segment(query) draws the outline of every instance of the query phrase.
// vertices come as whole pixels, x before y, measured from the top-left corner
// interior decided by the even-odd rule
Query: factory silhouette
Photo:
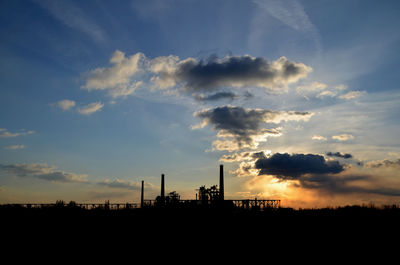
[[[291,231],[295,233],[299,231],[328,231],[327,228],[341,231],[340,229],[365,231],[381,227],[391,228],[397,227],[400,220],[400,207],[396,205],[389,205],[378,207],[371,205],[334,207],[306,209],[283,208],[279,199],[274,200],[254,199],[225,199],[224,178],[223,164],[219,166],[219,185],[214,185],[210,187],[202,186],[197,190],[196,199],[181,199],[177,191],[165,192],[165,175],[161,173],[161,181],[160,194],[152,200],[145,200],[145,189],[144,181],[141,182],[141,190],[140,203],[83,203],[58,201],[51,204],[35,204],[31,203],[19,204],[0,204],[0,217],[7,226],[19,229],[36,230],[40,228],[47,233],[54,233],[51,231],[70,231],[75,234],[77,229],[82,234],[87,233],[87,228],[94,232],[102,231],[109,227],[124,229],[124,233],[134,233],[126,228],[137,227],[144,231],[151,231],[159,235],[175,236],[177,231],[194,231],[198,233],[219,233],[224,230],[228,235],[239,227],[253,229],[253,233],[258,233],[260,227],[275,227],[269,233],[280,233],[284,231]]]
[[[219,168],[219,185],[214,185],[210,187],[202,186],[197,190],[196,199],[181,199],[179,193],[173,191],[166,194],[165,189],[165,174],[161,174],[161,180],[160,195],[153,199],[144,199],[145,195],[145,184],[143,180],[141,183],[141,188],[140,203],[111,203],[107,201],[104,203],[79,203],[72,201],[68,203],[60,200],[55,203],[34,203],[12,204],[1,205],[0,209],[9,208],[39,209],[64,208],[78,208],[84,210],[129,210],[138,209],[146,210],[153,209],[153,211],[164,209],[187,209],[197,210],[201,209],[228,210],[243,210],[262,211],[276,209],[280,209],[280,200],[250,199],[234,199],[226,200],[224,194],[224,169],[222,164]]]
[[[153,207],[182,208],[225,208],[236,209],[234,208],[257,210],[261,211],[269,209],[278,209],[280,206],[280,200],[273,200],[241,199],[225,200],[224,191],[224,172],[223,165],[220,165],[219,169],[219,185],[214,185],[208,188],[205,186],[201,186],[197,191],[195,200],[181,200],[179,194],[175,191],[170,192],[167,196],[165,193],[165,175],[161,173],[161,184],[160,195],[155,198],[155,200],[144,200],[144,181],[141,182],[141,199],[140,208]]]

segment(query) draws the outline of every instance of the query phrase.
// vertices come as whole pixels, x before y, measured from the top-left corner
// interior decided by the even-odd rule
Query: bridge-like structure
[[[281,200],[261,199],[235,199],[231,200],[225,200],[221,201],[215,200],[208,200],[204,201],[200,200],[180,200],[175,202],[171,202],[170,205],[193,206],[193,207],[200,206],[210,206],[214,205],[218,206],[222,204],[228,206],[230,205],[242,209],[257,209],[261,210],[272,209],[276,209],[280,208]],[[156,207],[161,205],[157,200],[144,200],[143,207]],[[165,203],[167,205],[169,204]]]
[[[158,207],[161,205],[155,200],[144,200],[143,206],[139,203],[68,203],[63,204],[55,203],[30,203],[8,204],[2,204],[1,207],[18,207],[30,209],[35,209],[39,208],[43,209],[48,208],[65,208],[72,207],[84,209],[88,210],[97,209],[117,210],[126,209],[138,209],[144,207]],[[233,206],[240,209],[257,209],[259,210],[276,209],[280,208],[280,200],[249,199],[235,199],[233,200],[224,200],[222,204]],[[221,205],[221,201],[212,201],[190,200],[178,200],[178,201],[164,205],[177,206],[191,207],[204,206]]]

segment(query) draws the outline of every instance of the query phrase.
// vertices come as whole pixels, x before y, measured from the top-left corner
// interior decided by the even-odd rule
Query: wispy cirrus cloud
[[[30,135],[35,133],[35,131],[31,130],[25,131],[27,130],[21,130],[18,132],[11,132],[7,129],[5,128],[0,128],[0,138],[9,138],[21,136]]]
[[[358,98],[362,96],[364,93],[365,95],[365,91],[351,91],[347,93],[339,96],[340,99],[343,99],[348,100]]]
[[[91,103],[82,107],[78,108],[77,112],[83,115],[90,115],[96,112],[101,110],[103,108],[104,104],[100,102],[93,102],[95,103]]]
[[[34,0],[37,4],[46,10],[55,18],[61,22],[65,25],[69,27],[79,31],[85,34],[96,41],[102,43],[106,41],[106,35],[102,28],[90,19],[85,12],[71,1],[55,0]]]
[[[366,167],[369,168],[399,168],[400,170],[400,159],[395,160],[391,160],[385,159],[386,160],[376,161],[371,161],[365,164]]]
[[[11,145],[4,148],[5,149],[9,150],[13,150],[24,149],[25,147],[25,145]]]
[[[128,180],[116,179],[112,180],[108,179],[106,179],[102,181],[97,183],[98,185],[105,186],[111,188],[127,189],[132,190],[140,190],[141,188],[141,183],[139,182],[132,181]],[[151,189],[155,187],[150,183],[145,182],[145,188],[148,189],[150,188]]]
[[[268,20],[266,14],[293,30],[299,33],[304,37],[311,40],[315,48],[319,52],[322,50],[321,39],[318,29],[311,20],[300,1],[296,0],[281,1],[277,0],[252,0],[256,7],[256,12],[253,19],[252,28],[249,37],[249,43],[259,42],[268,32]]]

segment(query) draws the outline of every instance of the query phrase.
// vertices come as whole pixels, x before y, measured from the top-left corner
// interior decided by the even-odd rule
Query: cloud
[[[359,91],[352,91],[342,95],[339,94],[348,88],[348,86],[344,84],[340,84],[332,87],[329,87],[327,84],[316,81],[312,82],[314,83],[309,84],[301,85],[296,88],[297,93],[315,96],[317,98],[322,99],[328,97],[333,98],[337,97],[343,99],[352,99],[360,96],[365,92]]]
[[[250,33],[250,41],[260,41],[259,35],[263,35],[264,32],[269,32],[265,29],[268,28],[263,18],[267,14],[268,14],[285,25],[301,34],[302,38],[309,38],[312,42],[308,43],[314,43],[316,51],[320,52],[322,48],[320,42],[321,38],[317,28],[310,19],[300,1],[294,0],[281,1],[279,0],[253,0],[252,2],[256,4],[256,9],[258,10],[258,14],[254,18],[258,23],[254,24],[251,32]]]
[[[342,99],[348,100],[357,98],[362,96],[365,92],[366,91],[351,91],[343,95],[340,95],[339,98]]]
[[[244,161],[240,163],[238,168],[236,170],[229,172],[238,177],[242,177],[257,176],[259,175],[259,169],[256,169],[255,166],[255,161]]]
[[[217,135],[221,140],[214,141],[213,145],[215,146],[217,150],[224,150],[231,151],[246,148],[256,148],[260,142],[265,142],[268,137],[281,135],[279,128],[270,129],[262,128],[262,124],[277,124],[283,121],[308,121],[313,114],[309,112],[283,111],[275,111],[260,109],[248,109],[228,105],[225,106],[202,110],[194,113],[194,115],[202,120],[202,124],[192,127],[193,129],[211,125],[214,130],[218,131]]]
[[[327,156],[336,157],[340,158],[349,159],[353,157],[352,155],[347,153],[348,154],[346,154],[339,152],[334,152],[336,153],[331,152],[327,152],[326,154]]]
[[[100,102],[94,102],[82,107],[78,108],[78,113],[85,115],[90,115],[94,113],[95,112],[100,111],[103,107],[105,105]]]
[[[142,53],[137,53],[127,57],[122,51],[116,50],[110,59],[111,66],[97,68],[85,74],[85,83],[82,88],[89,91],[96,90],[106,90],[112,98],[125,97],[134,93],[137,88],[145,82],[149,81],[153,84],[152,91],[159,89],[163,90],[172,88],[181,93],[192,95],[198,100],[216,100],[224,98],[234,99],[236,95],[232,92],[222,91],[228,88],[259,87],[278,92],[282,89],[286,89],[288,85],[306,77],[311,72],[312,68],[300,62],[289,61],[286,57],[281,57],[273,62],[261,57],[253,57],[249,55],[235,56],[227,56],[220,58],[213,56],[206,60],[199,60],[192,58],[181,59],[173,55],[148,58]],[[202,93],[215,93],[206,96]]]
[[[309,93],[318,92],[326,89],[328,86],[327,84],[315,81],[316,82],[310,83],[312,84],[299,86],[296,89],[297,92],[300,93]]]
[[[340,84],[334,87],[335,91],[336,90],[342,91],[347,89],[348,87],[348,86],[344,84]]]
[[[332,136],[332,140],[333,139],[340,141],[346,141],[354,139],[354,136],[350,134],[339,134],[341,135],[336,135]]]
[[[128,86],[118,86],[113,89],[109,90],[109,95],[113,98],[125,98],[130,95],[134,93],[138,87],[140,87],[143,83],[142,81],[138,81],[134,83],[133,83]]]
[[[399,167],[400,169],[400,159],[398,159],[394,161],[393,160],[389,160],[375,161],[367,162],[365,166],[369,168],[392,168]]]
[[[331,160],[326,160],[322,155],[312,154],[281,154],[277,153],[263,158],[242,162],[240,163],[239,168],[231,173],[240,177],[251,177],[248,183],[255,182],[259,183],[260,177],[271,178],[272,176],[272,181],[267,182],[268,186],[261,186],[261,189],[269,189],[272,183],[280,183],[284,184],[285,189],[280,191],[291,195],[310,191],[316,191],[319,193],[318,198],[335,195],[353,195],[360,196],[364,194],[368,195],[389,196],[400,196],[400,189],[396,188],[397,184],[377,171],[367,174],[362,169],[346,164],[342,164],[337,161]],[[396,161],[385,162],[381,161],[373,161],[366,165],[370,168],[385,167],[400,167],[400,159]],[[379,177],[376,177],[377,173]]]
[[[260,158],[264,158],[268,156],[271,152],[270,150],[266,150],[266,151],[245,152],[231,154],[227,155],[223,155],[219,160],[225,162],[238,162],[246,160],[255,160]]]
[[[141,81],[131,81],[132,77],[142,71],[142,64],[145,60],[145,56],[141,53],[137,53],[127,58],[124,53],[118,50],[116,50],[110,59],[111,67],[105,68],[97,68],[89,72],[86,77],[86,84],[82,87],[88,91],[95,90],[107,90],[112,98],[125,97],[133,93],[142,83]]]
[[[320,175],[318,174],[305,176],[299,179],[299,186],[306,189],[319,190],[317,191],[321,192],[326,195],[327,193],[332,194],[371,194],[387,196],[400,196],[400,190],[395,188],[384,187],[375,185],[362,186],[355,184],[361,182],[370,182],[371,185],[373,181],[370,175],[345,175],[341,176],[337,175],[325,174]]]
[[[52,105],[56,106],[64,111],[70,110],[71,108],[75,107],[76,103],[75,101],[66,99],[65,100],[61,100],[57,102],[52,104]]]
[[[5,147],[5,149],[12,150],[23,149],[26,147],[23,145],[13,145]]]
[[[39,0],[34,1],[43,8],[47,10],[53,17],[60,21],[64,24],[69,27],[80,31],[84,33],[93,39],[99,42],[105,42],[105,34],[101,28],[88,18],[88,16],[77,6],[70,1]]]
[[[180,85],[184,91],[193,92],[201,92],[214,91],[217,89],[227,87],[259,87],[271,89],[278,89],[306,77],[312,68],[302,63],[290,61],[284,56],[275,61],[271,62],[264,58],[258,57],[254,57],[247,55],[241,56],[227,56],[221,59],[214,57],[208,60],[198,60],[191,58],[180,60],[176,57],[165,57],[157,58],[150,63],[150,68],[153,73],[158,75],[152,80],[162,88],[165,88]]]
[[[326,90],[321,92],[316,96],[317,98],[332,97],[332,98],[335,97],[337,95],[337,91]]]
[[[233,100],[237,98],[237,95],[231,92],[219,92],[209,95],[200,94],[200,95],[196,94],[195,93],[194,98],[199,101],[217,101],[223,99]]]
[[[116,188],[134,190],[140,190],[141,188],[141,183],[127,180],[116,179],[114,180],[104,179],[106,180],[96,183],[99,185],[105,186],[111,188]],[[150,183],[146,183],[145,181],[145,187],[148,188],[153,188],[153,185]]]
[[[4,128],[0,128],[0,138],[10,138],[14,137],[30,135],[35,133],[35,131],[31,130],[25,131],[27,130],[22,130],[19,132],[11,132],[7,130],[9,129]]]
[[[320,155],[310,154],[293,154],[291,155],[287,153],[282,154],[276,153],[268,158],[264,158],[258,159],[255,163],[255,168],[260,170],[259,173],[261,175],[273,175],[278,178],[285,179],[297,179],[301,176],[307,174],[336,174],[344,171],[344,167],[337,161],[327,161],[324,157]]]
[[[70,182],[87,183],[87,174],[81,174],[81,175],[73,173],[57,170],[55,166],[49,166],[44,163],[36,163],[38,164],[32,163],[34,164],[16,164],[4,165],[0,164],[0,170],[4,171],[5,173],[19,177],[32,177],[54,182],[66,183]]]
[[[327,138],[323,136],[319,135],[313,135],[312,138],[312,140],[325,141],[327,140]]]
[[[282,2],[278,0],[267,1],[259,0],[253,0],[253,2],[257,4],[259,8],[262,8],[268,12],[272,16],[291,28],[297,31],[304,32],[317,32],[317,30],[309,18],[300,2],[293,0]]]

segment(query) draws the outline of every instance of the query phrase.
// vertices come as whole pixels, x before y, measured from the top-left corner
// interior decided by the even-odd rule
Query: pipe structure
[[[223,202],[224,198],[224,179],[223,166],[221,163],[220,168],[220,200],[222,200]]]

